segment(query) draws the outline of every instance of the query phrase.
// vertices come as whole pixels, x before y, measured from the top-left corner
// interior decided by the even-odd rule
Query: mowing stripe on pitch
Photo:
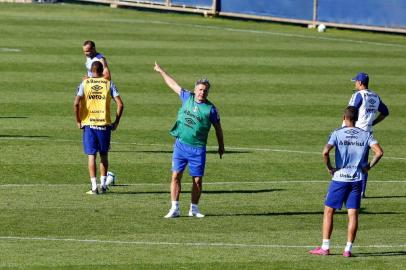
[[[245,29],[237,28],[208,25],[190,24],[176,23],[157,20],[128,19],[111,19],[112,22],[135,23],[146,24],[155,24],[175,26],[196,28],[212,30],[217,30],[233,32],[245,33],[265,35],[280,36],[296,38],[321,40],[330,41],[347,42],[352,43],[365,44],[378,46],[391,47],[406,48],[406,46],[402,44],[390,43],[377,42],[360,40],[341,38],[329,37],[324,37],[312,35],[297,34],[277,32],[276,31],[262,30]]]
[[[130,19],[110,19],[106,21],[105,19],[94,19],[90,20],[85,18],[79,17],[76,18],[72,16],[63,18],[64,17],[60,17],[49,16],[45,18],[40,19],[44,21],[50,20],[71,21],[76,22],[78,19],[83,22],[90,21],[93,23],[96,22],[124,23],[143,24],[151,25],[152,24],[163,25],[196,28],[210,30],[218,30],[223,31],[244,33],[264,35],[290,37],[304,39],[309,39],[329,41],[363,44],[377,46],[389,47],[402,48],[406,48],[405,44],[377,42],[362,40],[351,39],[335,37],[318,36],[311,34],[302,34],[286,33],[269,30],[241,29],[241,28],[226,27],[215,25],[206,25],[198,24],[180,23],[168,21],[158,20]],[[38,20],[38,17],[28,15],[23,17],[27,18],[33,18]],[[21,18],[21,16],[7,16],[10,17],[14,17]]]
[[[209,185],[210,186],[214,186],[219,185],[223,186],[242,185],[251,185],[262,184],[266,185],[279,184],[305,184],[324,183],[328,184],[331,180],[296,180],[288,181],[290,180],[270,181],[246,181],[224,182],[210,182],[204,183],[205,186]],[[27,187],[61,187],[84,186],[88,186],[88,184],[44,184],[39,183],[37,184],[28,183],[26,184],[0,184],[0,188]],[[163,186],[165,187],[171,183],[168,182],[166,183],[121,183],[116,185],[111,188],[118,188],[128,186]],[[406,180],[377,180],[373,181],[367,181],[373,183],[399,183],[406,184]],[[192,185],[192,183],[186,182],[182,185]]]
[[[289,153],[304,154],[321,155],[321,152],[307,151],[296,150],[280,149],[271,148],[239,147],[230,146],[226,148],[226,155],[228,150],[235,151],[243,151],[266,152],[274,152]],[[3,140],[11,140],[34,141],[42,141],[65,142],[76,142],[80,144],[83,142],[77,141],[78,140],[62,139],[39,138],[15,137],[0,137],[0,141]],[[148,144],[133,142],[116,142],[112,141],[111,144],[124,145],[145,146],[149,146],[166,147],[170,148],[173,146],[170,144]],[[406,157],[397,157],[383,156],[382,158],[386,159],[399,160],[406,160]],[[208,149],[217,149],[217,146],[207,146]]]
[[[166,246],[185,246],[208,247],[213,247],[252,248],[311,248],[315,245],[290,245],[268,244],[255,244],[233,243],[224,243],[220,242],[216,243],[198,242],[199,243],[183,242],[168,242],[136,241],[107,240],[89,239],[58,238],[50,237],[22,237],[4,236],[0,236],[0,240],[8,240],[31,241],[50,241],[73,242],[81,243],[98,244],[116,244],[143,245]],[[353,246],[359,248],[400,248],[406,247],[406,244],[391,245],[385,244],[375,244],[373,245],[365,245]],[[332,247],[342,247],[337,245]]]

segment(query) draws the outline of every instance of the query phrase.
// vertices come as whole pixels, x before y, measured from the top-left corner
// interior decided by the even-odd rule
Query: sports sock
[[[103,186],[101,187],[106,188],[106,182],[107,176],[101,176],[100,179],[100,186]]]
[[[347,251],[352,252],[352,243],[351,242],[347,242],[346,246],[344,251]]]
[[[172,205],[171,209],[179,209],[179,201],[172,201]]]
[[[198,205],[196,204],[191,203],[190,208],[190,210],[198,210]]]
[[[92,188],[93,191],[97,189],[97,178],[96,177],[92,177],[90,178],[91,182]]]
[[[322,246],[321,248],[324,250],[328,250],[330,247],[330,239],[323,239]]]

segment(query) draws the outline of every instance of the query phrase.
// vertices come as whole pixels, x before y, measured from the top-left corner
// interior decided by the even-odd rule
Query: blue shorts
[[[84,126],[83,131],[83,141],[84,153],[88,155],[94,155],[98,152],[101,154],[106,154],[109,150],[110,146],[111,132],[111,126]]]
[[[189,172],[190,176],[203,176],[205,167],[206,159],[206,147],[196,147],[182,143],[178,139],[175,141],[172,162],[172,171],[179,172],[183,172],[188,163],[189,165]]]
[[[361,199],[362,181],[349,182],[331,181],[325,201],[325,205],[332,208],[337,209],[341,209],[344,202],[347,209],[359,209],[360,207]]]

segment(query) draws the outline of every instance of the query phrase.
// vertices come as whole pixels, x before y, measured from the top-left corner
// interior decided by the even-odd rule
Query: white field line
[[[244,29],[227,27],[215,26],[204,25],[194,24],[187,24],[168,22],[156,20],[124,19],[113,19],[112,22],[134,23],[145,24],[155,24],[166,25],[195,28],[211,30],[219,30],[224,31],[244,33],[264,35],[268,35],[290,37],[295,38],[310,39],[331,41],[346,42],[351,43],[366,44],[370,45],[391,47],[406,48],[406,45],[393,43],[388,43],[368,41],[351,39],[342,38],[326,37],[312,35],[298,34],[285,33],[273,31],[261,30]]]
[[[309,245],[290,245],[268,244],[255,244],[233,243],[224,243],[220,242],[216,243],[194,242],[196,243],[188,242],[167,242],[135,241],[106,240],[88,239],[59,238],[49,237],[20,237],[4,236],[0,236],[0,240],[4,240],[35,241],[49,241],[72,242],[82,243],[97,244],[117,244],[121,245],[125,244],[130,245],[143,245],[166,246],[179,246],[212,247],[221,247],[244,248],[311,248],[315,246]],[[401,248],[406,247],[406,244],[391,245],[387,244],[376,244],[374,245],[367,245],[353,246],[360,248]],[[337,245],[336,247],[341,247]]]
[[[307,154],[320,155],[321,157],[321,152],[294,150],[281,149],[269,148],[258,148],[242,147],[226,146],[226,150],[237,151],[245,151],[268,152],[277,152],[288,153]],[[62,139],[38,138],[16,137],[0,137],[0,141],[3,140],[11,140],[34,141],[42,141],[65,142],[75,142],[82,143],[76,140]],[[147,144],[132,142],[113,142],[112,140],[111,144],[124,145],[150,146],[168,147],[172,147],[172,145],[164,144]],[[396,157],[384,156],[383,159],[402,160],[406,160],[406,157]],[[217,149],[217,146],[207,146],[208,149]]]
[[[253,182],[246,181],[224,182],[208,182],[203,185],[216,186],[218,185],[223,186],[253,185],[262,184],[267,185],[290,184],[307,184],[324,183],[328,184],[331,180],[291,180],[293,181],[285,180],[278,181],[251,181]],[[68,187],[79,186],[88,186],[88,183],[80,184],[37,184],[28,183],[26,184],[0,184],[0,188],[26,187]],[[120,183],[116,186],[111,187],[134,186],[161,186],[165,187],[169,185],[169,180],[168,183]],[[406,184],[406,180],[377,180],[373,181],[367,181],[373,183],[397,183]],[[186,182],[182,185],[190,185],[193,183]]]
[[[21,50],[16,48],[0,48],[0,52],[21,52]]]

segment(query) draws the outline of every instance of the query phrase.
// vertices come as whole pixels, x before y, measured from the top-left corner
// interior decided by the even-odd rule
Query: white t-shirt
[[[91,69],[92,63],[96,61],[100,61],[100,59],[104,57],[102,54],[98,53],[92,58],[86,57],[86,61],[85,66],[87,70],[88,77],[91,77],[92,75]]]

